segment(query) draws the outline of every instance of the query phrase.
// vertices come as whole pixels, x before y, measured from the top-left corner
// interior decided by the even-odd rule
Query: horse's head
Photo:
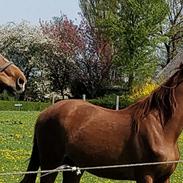
[[[11,62],[9,61],[1,55],[0,56],[0,90],[6,89],[12,92],[21,93],[25,90],[25,85],[27,81],[26,78],[21,70],[15,65]]]

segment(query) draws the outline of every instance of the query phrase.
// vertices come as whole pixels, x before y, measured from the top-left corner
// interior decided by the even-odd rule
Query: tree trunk
[[[127,88],[130,93],[132,92],[133,80],[134,82],[134,77],[133,73],[130,73],[129,76],[128,86],[127,87],[129,88]]]

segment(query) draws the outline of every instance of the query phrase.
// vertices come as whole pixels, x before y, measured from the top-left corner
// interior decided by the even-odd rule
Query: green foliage
[[[115,109],[115,100],[116,96],[114,95],[109,95],[99,98],[90,100],[88,101],[96,105],[112,109]]]
[[[0,103],[0,111],[14,111],[18,110],[25,111],[41,111],[50,105],[50,103],[37,102],[33,102],[19,101],[9,101],[1,100]],[[22,104],[22,106],[20,107],[16,107],[15,104]]]
[[[115,109],[116,107],[116,95],[106,95],[106,96],[99,98],[90,100],[88,101],[96,105],[112,109]],[[124,108],[135,102],[135,99],[129,97],[129,95],[122,95],[121,97],[120,95],[119,101],[120,99],[119,104],[119,108]]]
[[[0,94],[0,100],[14,101],[13,100],[15,101],[16,100],[16,96],[10,94],[10,93],[5,90],[1,93]]]
[[[17,171],[24,171],[26,170],[31,152],[34,129],[35,122],[40,112],[11,111],[1,111],[0,120],[0,164],[1,162],[0,171],[1,173]],[[128,183],[135,183],[132,181],[116,181],[107,179],[103,179],[92,175],[88,173],[84,173],[84,175],[81,180],[81,183],[121,183],[119,182]],[[171,178],[172,183],[180,183],[183,179],[182,168],[183,170],[183,164],[179,164],[176,170]],[[13,175],[11,176],[0,176],[0,183],[13,183],[18,182],[22,179],[22,175]],[[182,160],[183,156],[183,135],[181,135],[179,139],[179,144]],[[60,183],[62,179],[62,175],[59,175],[55,183]]]
[[[182,30],[183,28],[183,23],[182,19],[183,15],[183,1],[181,0],[168,0],[167,3],[169,12],[162,26],[161,33],[163,37],[164,35],[164,40],[162,40],[162,44],[158,46],[160,46],[159,51],[159,55],[161,63],[161,66],[164,67],[170,62],[171,62],[178,53],[182,50],[183,36]]]
[[[133,88],[132,94],[129,96],[131,99],[137,100],[144,97],[148,96],[152,91],[156,89],[159,85],[158,85],[155,83],[149,82],[151,83],[146,83],[143,85],[139,85]]]
[[[158,87],[158,85],[154,83],[146,83],[143,85],[139,85],[133,88],[133,90],[131,94],[130,95],[128,94],[121,95],[119,99],[119,106],[120,108],[124,108],[134,103],[140,99],[141,99],[147,96],[154,90]],[[100,98],[89,100],[92,103],[96,105],[97,105],[108,108],[113,109],[117,108],[116,107],[116,95],[107,95],[105,96]]]
[[[156,1],[158,0],[146,0],[142,2],[141,0],[120,0],[94,1],[89,1],[80,1],[84,14],[88,20],[95,27],[99,30],[99,34],[103,34],[103,37],[107,37],[112,42],[113,46],[113,59],[114,71],[116,69],[121,78],[128,78],[128,84],[127,86],[130,91],[132,88],[133,84],[140,83],[144,82],[147,78],[151,77],[155,70],[157,65],[157,61],[155,51],[156,47],[160,41],[160,36],[159,32],[161,28],[161,24],[164,20],[168,13],[168,7],[165,0]]]

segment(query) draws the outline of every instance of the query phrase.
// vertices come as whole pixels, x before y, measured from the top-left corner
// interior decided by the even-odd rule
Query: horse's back
[[[96,151],[92,153],[97,157],[98,157],[98,161],[106,159],[107,161],[111,158],[111,162],[115,161],[114,156],[118,156],[122,153],[123,149],[126,145],[125,142],[127,142],[130,137],[131,133],[131,123],[129,114],[121,114],[117,111],[104,108],[97,106],[81,100],[68,100],[59,102],[53,105],[46,110],[42,112],[37,122],[38,129],[36,133],[39,133],[40,138],[49,139],[51,138],[47,136],[56,136],[57,134],[57,139],[54,139],[58,142],[63,138],[68,144],[69,149],[70,153],[73,147],[78,148],[73,151],[75,156],[85,153],[89,156],[91,148]]]
[[[59,102],[58,102],[53,105],[49,107],[41,113],[38,119],[39,122],[55,121],[59,121],[61,123],[73,123],[77,121],[84,122],[93,120],[98,121],[102,120],[103,122],[112,121],[123,121],[124,118],[124,123],[130,120],[130,114],[126,113],[127,112],[122,113],[114,110],[109,109],[94,105],[88,102],[86,102],[82,100],[64,100]],[[125,119],[128,118],[128,120]]]

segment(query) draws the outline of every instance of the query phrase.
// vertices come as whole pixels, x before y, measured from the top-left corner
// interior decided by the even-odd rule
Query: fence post
[[[53,105],[55,102],[55,98],[56,96],[53,92],[52,97],[52,101],[51,101]]]
[[[119,110],[119,96],[116,96],[116,110]]]
[[[84,95],[82,97],[85,102],[86,100],[86,94],[82,94]]]

